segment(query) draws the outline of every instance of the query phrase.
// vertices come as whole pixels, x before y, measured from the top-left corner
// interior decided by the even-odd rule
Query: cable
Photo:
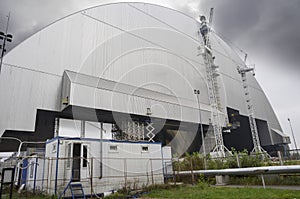
[[[180,55],[173,51],[163,46],[145,38],[125,30],[119,27],[106,22],[98,19],[86,14],[82,11],[81,14],[92,19],[117,29],[123,32],[125,32],[133,36],[148,42],[154,45],[162,48],[174,53],[175,54],[197,63],[197,64],[204,65],[204,64],[199,62],[196,60],[190,58],[183,55]],[[127,5],[150,17],[166,25],[176,31],[186,36],[196,42],[199,43],[199,41],[192,36],[188,34],[187,34],[173,26],[157,18],[152,15],[147,13],[140,9],[130,4]],[[61,77],[62,76],[56,74],[39,70],[33,69],[28,68],[11,64],[5,63],[4,64],[4,65],[32,71],[34,72],[38,72],[59,77]],[[234,47],[246,55],[245,51],[240,48],[232,42],[226,37],[220,33],[215,32],[217,31],[212,30],[213,34],[214,33],[227,42],[232,49],[235,50],[231,47]],[[236,64],[240,64],[230,57],[219,51],[215,49],[213,50],[225,58],[227,58]]]
[[[12,67],[26,70],[34,72],[41,73],[49,75],[58,77],[62,77],[63,76],[54,73],[43,71],[35,69],[27,68],[24,66],[15,65],[7,63],[3,63],[3,66],[5,66],[5,65],[9,67]]]
[[[143,37],[130,32],[123,29],[119,27],[101,20],[86,14],[82,12],[81,14],[92,19],[112,27],[119,30],[123,32],[125,32],[133,36],[143,40],[154,45],[162,48],[171,52],[180,57],[184,57],[186,59],[194,62],[201,65],[205,65],[196,60],[177,53],[163,46]],[[196,42],[199,43],[199,41],[192,36],[183,32],[171,25],[155,17],[132,5],[128,4],[131,7],[154,19],[168,26],[174,30],[186,36]],[[62,76],[56,74],[39,70],[33,69],[28,68],[11,64],[5,63],[3,64],[9,66],[36,72],[38,72],[42,73],[59,77],[61,77]],[[224,36],[221,34],[214,31],[213,32],[224,40],[226,40],[229,44],[233,44],[232,45],[228,45],[232,48],[232,46],[236,47],[238,49],[243,53],[245,53],[245,52]],[[236,61],[230,57],[219,51],[215,49],[214,50],[215,52],[224,57],[227,58],[236,64],[241,64]]]
[[[183,32],[171,25],[166,22],[165,22],[142,10],[130,4],[127,4],[131,7],[135,9],[152,18],[166,25],[176,31],[190,38],[198,43],[200,42],[192,36]],[[228,56],[221,52],[215,49],[214,50],[214,51],[221,55],[230,60],[234,63],[239,65],[241,63],[239,63],[233,59],[229,56]],[[247,54],[244,51],[232,43],[230,40],[226,39],[228,42],[229,43],[231,43],[238,49],[245,54]],[[224,39],[214,31],[211,31],[214,33],[224,40],[226,40]],[[229,45],[232,49],[233,50],[234,50],[230,45]]]
[[[228,43],[228,44],[232,44],[230,45],[229,46],[234,50],[232,47],[234,47],[240,51],[241,52],[245,54],[247,54],[245,51],[232,42],[232,41],[222,34],[217,32],[214,30],[212,31],[222,39]]]
[[[143,40],[149,43],[171,52],[178,56],[178,57],[182,57],[186,59],[187,60],[189,60],[201,65],[205,65],[196,60],[177,53],[172,50],[154,42],[148,39],[141,36],[128,31],[123,29],[119,27],[104,21],[96,18],[92,16],[88,15],[84,13],[80,13],[83,15],[89,18],[102,23],[109,26],[121,31],[139,39]]]
[[[80,13],[83,15],[87,17],[102,23],[112,27],[121,31],[129,34],[137,38],[141,39],[145,41],[161,48],[169,51],[180,57],[180,56],[185,58],[186,59],[193,61],[199,64],[204,66],[204,64],[197,61],[188,57],[181,55],[180,55],[173,51],[165,47],[150,40],[123,29],[119,27],[104,21],[91,16],[84,13]],[[240,63],[239,63],[230,57],[219,51],[215,49],[214,50],[215,52],[219,54],[233,62],[235,64],[240,65]],[[182,33],[182,32],[172,26],[167,24],[168,23],[161,21],[163,20],[159,20],[161,22],[167,25],[172,28],[178,32]],[[158,20],[158,19],[147,13],[148,16],[153,18],[157,20]],[[184,35],[187,35],[190,39],[191,37],[191,36],[184,33]],[[195,40],[194,37],[193,40]],[[132,7],[134,7],[133,5]]]
[[[21,170],[26,169],[32,165],[33,165],[37,164],[39,167],[40,164],[39,163],[34,161],[29,164],[26,165],[28,166],[22,167],[24,166],[19,166],[19,164],[22,164],[20,163],[27,159],[32,157],[30,156],[28,157],[26,157],[20,160],[21,161],[17,163],[17,167],[21,169]]]
[[[129,6],[137,10],[150,17],[170,27],[180,33],[190,38],[198,43],[199,41],[192,36],[183,32],[171,25],[157,18],[152,15],[151,15],[140,9],[130,4],[128,4]]]
[[[237,51],[238,51],[244,55],[248,55],[248,54],[248,53],[233,42],[225,36],[223,34],[219,33],[214,30],[212,30],[213,32],[223,40],[226,41],[226,42],[231,49],[242,59]],[[249,55],[248,57],[248,61],[250,59],[250,62],[250,63],[254,63],[251,60],[251,58],[249,58]],[[254,64],[249,64],[252,65],[256,65]]]

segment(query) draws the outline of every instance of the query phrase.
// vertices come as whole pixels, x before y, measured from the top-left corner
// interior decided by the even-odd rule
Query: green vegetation
[[[13,194],[13,197],[11,198],[16,199],[29,199],[27,198],[34,199],[55,199],[58,197],[46,195],[40,194],[25,193],[19,194],[15,192]],[[10,197],[8,196],[10,195],[6,194],[2,196],[2,199],[7,199]]]
[[[127,189],[123,189],[112,195],[104,198],[110,199],[134,197],[153,198],[233,198],[231,199],[239,198],[253,198],[257,199],[264,198],[300,198],[300,191],[256,188],[238,188],[218,187],[210,186],[215,183],[215,176],[207,177],[200,175],[194,175],[193,178],[190,174],[185,176],[176,176],[176,181],[180,182],[196,184],[197,185],[172,185],[168,184],[162,185],[156,185],[144,188],[138,191],[132,191]],[[239,152],[232,148],[232,156],[224,158],[213,158],[208,155],[204,158],[200,153],[187,154],[179,160],[173,163],[173,168],[176,175],[176,171],[193,170],[200,170],[204,169],[204,161],[206,158],[207,168],[205,169],[221,169],[243,167],[276,166],[280,165],[279,161],[273,161],[258,154],[249,155],[247,150]],[[266,185],[300,185],[300,179],[299,174],[290,175],[265,175],[264,178]],[[228,184],[245,185],[261,185],[262,183],[260,176],[231,176]],[[12,198],[17,199],[29,198],[38,199],[55,199],[55,196],[49,196],[41,194],[25,193],[19,194],[15,191]],[[284,162],[284,165],[300,165],[300,160],[290,160]],[[7,195],[1,198],[9,198]]]
[[[270,163],[262,158],[261,155],[248,155],[248,152],[245,150],[241,152],[236,152],[238,151],[233,150],[233,156],[232,156],[225,158],[212,159],[208,154],[206,158],[207,164],[207,169],[223,169],[228,168],[247,167],[253,167],[258,166],[269,165]],[[196,153],[190,154],[185,154],[185,157],[179,161],[175,162],[174,163],[173,168],[176,170],[191,170],[191,169],[195,170],[199,170],[204,169],[204,158],[201,154],[194,152]]]
[[[225,198],[238,199],[243,198],[252,199],[256,199],[261,198],[259,199],[267,198],[265,199],[274,198],[295,198],[300,197],[300,191],[280,190],[273,189],[251,188],[235,188],[213,187],[209,187],[202,189],[197,186],[188,187],[184,186],[185,187],[178,187],[171,189],[159,189],[151,191],[149,194],[145,195],[146,198],[204,198],[208,199]]]
[[[300,183],[300,176],[298,175],[265,175],[264,178],[266,185],[299,185]],[[234,177],[236,176],[231,176],[229,182],[229,184],[238,185],[261,185],[262,183],[260,176],[240,176]]]
[[[194,186],[186,185],[176,185],[178,186],[171,185],[151,186],[145,189],[143,195],[140,195],[141,198],[203,198],[210,199],[225,198],[238,199],[242,198],[249,199],[262,199],[267,198],[265,199],[274,198],[300,198],[300,191],[282,190],[274,189],[252,188],[236,188],[216,187],[212,187],[207,184],[203,183],[198,183],[200,184]],[[127,198],[130,196],[127,194],[118,193],[105,198],[108,199],[123,198]]]
[[[46,195],[42,193],[38,192],[34,193],[30,192],[26,192],[18,193],[16,189],[14,188],[12,196],[13,199],[26,199],[30,198],[31,199],[57,199],[57,196]],[[3,191],[2,199],[8,199],[9,197],[9,189],[7,186]]]
[[[200,170],[204,169],[204,161],[206,157],[207,169],[217,169],[236,168],[240,167],[241,168],[249,167],[270,166],[276,166],[280,165],[280,161],[272,161],[261,154],[255,154],[249,155],[247,150],[240,151],[236,151],[233,147],[232,150],[232,156],[224,158],[213,158],[208,155],[205,157],[197,152],[190,154],[186,153],[184,157],[177,161],[173,163],[173,167],[175,171],[177,170],[181,171],[188,170]],[[284,165],[299,165],[300,161],[294,160],[289,160],[284,162]]]

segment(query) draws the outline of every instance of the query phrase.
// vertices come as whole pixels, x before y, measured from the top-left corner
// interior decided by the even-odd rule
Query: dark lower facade
[[[39,142],[45,141],[54,137],[55,133],[55,122],[56,118],[73,119],[87,121],[101,122],[113,124],[117,124],[115,118],[118,117],[118,120],[128,119],[128,114],[122,113],[117,113],[105,110],[98,110],[87,108],[73,106],[69,106],[61,112],[58,112],[42,110],[37,110],[35,129],[33,132],[28,132],[8,130],[3,133],[2,138],[8,138],[6,139],[1,139],[0,152],[12,152],[18,150],[20,142],[15,139],[9,139],[12,138],[16,138],[22,141]],[[172,145],[173,154],[179,153],[183,156],[183,150],[187,153],[199,152],[202,144],[201,128],[199,124],[172,120],[163,120],[159,118],[130,114],[131,119],[140,123],[145,123],[151,121],[153,124],[155,137],[154,140],[162,143],[162,145]],[[239,115],[239,111],[231,108],[227,108],[229,121],[232,126],[229,131],[224,131],[223,134],[224,144],[229,150],[233,148],[238,151],[243,151],[245,148],[249,153],[253,149],[253,145],[248,116]],[[281,142],[276,144],[272,143],[272,138],[267,121],[256,119],[257,126],[262,147],[272,155],[276,155],[275,151],[281,151],[283,152],[288,149],[288,143]],[[203,130],[204,138],[207,134],[209,129],[209,125],[203,125]],[[43,144],[23,144],[22,148],[29,145],[32,147],[43,147]],[[76,110],[76,118],[72,113]]]

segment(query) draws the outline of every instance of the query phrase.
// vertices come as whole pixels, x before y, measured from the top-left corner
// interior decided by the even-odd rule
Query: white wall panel
[[[3,65],[0,78],[0,89],[1,93],[0,98],[0,108],[1,112],[0,117],[0,132],[3,133],[5,129],[12,130],[34,130],[37,108],[48,110],[58,109],[60,107],[61,85],[61,78],[57,76],[19,68],[11,66]]]
[[[179,12],[159,6],[141,3],[120,3],[104,5],[86,10],[67,17],[50,25],[26,40],[6,55],[4,59],[4,66],[0,78],[0,107],[1,111],[0,120],[0,134],[6,129],[23,130],[33,130],[37,108],[60,111],[60,97],[62,76],[65,69],[101,78],[105,78],[138,87],[150,89],[173,95],[187,107],[182,109],[172,104],[174,99],[162,97],[162,101],[151,100],[138,97],[130,97],[126,95],[103,90],[81,85],[72,84],[71,102],[77,105],[97,107],[110,110],[115,107],[118,111],[140,114],[144,114],[147,107],[153,105],[157,116],[167,115],[171,118],[182,118],[188,121],[197,121],[197,101],[193,92],[194,88],[202,90],[200,98],[201,106],[207,110],[208,100],[202,56],[197,56],[198,38],[197,32],[199,24],[193,19]],[[215,51],[216,63],[220,66],[221,78],[220,76],[221,96],[224,105],[240,110],[241,114],[246,114],[245,106],[240,76],[235,68],[242,62],[228,45],[214,34],[212,34],[212,45]],[[279,125],[275,115],[271,107],[257,82],[253,77],[249,77],[251,88],[251,94],[256,107],[255,114],[258,118],[267,119],[278,129]],[[208,123],[209,113],[202,119]],[[119,99],[114,102],[110,99]],[[164,109],[157,108],[160,106],[164,107]],[[165,100],[171,100],[168,104]]]

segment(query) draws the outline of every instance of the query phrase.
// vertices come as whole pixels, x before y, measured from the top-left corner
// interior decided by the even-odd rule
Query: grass
[[[266,185],[299,185],[300,183],[300,178],[299,174],[295,175],[268,175],[264,176],[264,178]],[[260,177],[258,176],[240,176],[236,177],[234,176],[230,176],[229,184],[238,185],[262,185],[262,182]]]
[[[27,194],[29,195],[23,195],[25,194],[21,195],[16,193],[14,193],[12,197],[12,199],[30,199],[28,198],[33,199],[56,199],[56,197],[54,196],[37,195],[33,195]],[[4,195],[3,194],[2,199],[9,199],[9,195]]]
[[[249,199],[255,199],[286,198],[300,198],[300,191],[281,190],[273,189],[251,188],[236,188],[214,187],[208,187],[204,189],[200,189],[196,186],[192,187],[182,187],[166,190],[154,190],[145,196],[147,198],[200,198],[215,199],[220,198],[224,199],[225,198],[238,199],[242,198]]]
[[[166,198],[183,199],[201,198],[210,199],[222,199],[226,198],[235,199],[267,199],[274,198],[279,199],[281,198],[286,199],[290,198],[293,199],[300,198],[300,191],[292,190],[285,190],[266,188],[268,189],[258,188],[243,188],[221,187],[210,186],[204,178],[202,182],[200,179],[197,185],[188,185],[184,184],[175,186],[168,184],[160,185],[156,185],[145,187],[142,191],[138,191],[121,190],[117,192],[117,193],[104,198],[107,199],[113,199],[132,198],[133,195],[137,196],[140,198],[161,198],[168,199]],[[55,196],[46,196],[41,194],[25,193],[20,194],[14,193],[13,195],[13,199],[23,199],[27,198],[36,199],[55,199]],[[7,195],[2,199],[9,198]]]
[[[199,185],[191,186],[184,185],[180,186],[167,186],[152,188],[148,193],[141,196],[141,198],[181,198],[179,199],[186,198],[184,199],[195,198],[215,199],[222,198],[239,199],[243,198],[244,199],[256,199],[285,198],[283,199],[292,198],[300,198],[300,191],[283,190],[275,189],[251,188],[236,188],[218,187],[214,187]],[[107,198],[126,198],[126,195],[119,194],[117,195],[113,195]]]
[[[54,199],[57,197],[52,196],[36,195],[20,195],[16,193],[14,193],[12,197],[12,199],[30,199],[28,198],[33,199]],[[1,197],[3,198],[1,199],[9,199],[9,195],[5,195]]]
[[[28,198],[33,199],[57,199],[57,197],[55,196],[45,195],[40,193],[36,193],[26,192],[19,194],[15,189],[12,195],[12,199],[30,199]],[[6,190],[3,194],[2,197],[2,199],[9,199],[9,191]]]
[[[296,198],[300,199],[300,191],[291,190],[287,190],[255,188],[238,188],[220,187],[216,187],[210,186],[205,183],[200,183],[197,185],[192,186],[190,185],[176,185],[178,186],[170,185],[157,185],[144,188],[142,195],[139,195],[139,198],[161,198],[168,199],[166,198],[183,199],[201,198],[210,199],[222,199],[226,198],[235,199],[268,199],[272,198],[281,199],[279,198],[287,199],[291,198],[292,199]],[[20,194],[14,193],[13,198],[23,199],[27,198],[38,199],[52,199],[56,197],[50,196],[45,196],[38,194]],[[131,195],[130,192],[125,192],[123,189],[123,192],[120,192],[105,198],[108,199],[115,199],[128,198],[129,195]],[[8,197],[2,197],[5,198],[10,198]]]

